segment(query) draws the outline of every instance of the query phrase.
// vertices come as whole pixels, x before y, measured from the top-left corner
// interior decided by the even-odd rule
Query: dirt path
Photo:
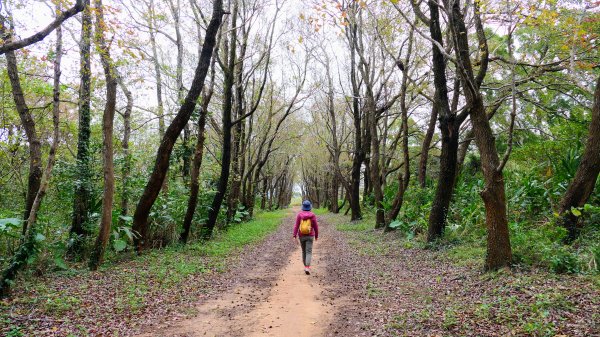
[[[196,317],[177,322],[166,322],[163,326],[140,335],[145,337],[154,336],[323,336],[333,314],[332,304],[325,301],[323,295],[324,290],[323,277],[326,267],[321,256],[328,253],[327,243],[328,239],[318,241],[315,245],[313,253],[313,270],[310,276],[304,275],[300,246],[290,239],[293,223],[293,216],[284,221],[281,230],[260,247],[247,254],[246,259],[252,259],[248,264],[242,263],[240,269],[232,273],[232,286],[198,304]],[[326,223],[320,226],[325,229]]]
[[[600,336],[600,323],[597,309],[600,304],[600,291],[583,277],[551,275],[543,272],[504,272],[484,275],[477,266],[460,266],[450,262],[445,251],[405,248],[399,236],[373,230],[339,231],[334,228],[336,224],[345,223],[349,220],[341,215],[325,215],[319,218],[320,238],[315,246],[312,276],[304,275],[300,258],[300,247],[290,239],[294,218],[288,218],[279,230],[262,243],[243,252],[237,265],[216,279],[209,294],[196,300],[195,317],[182,319],[165,317],[163,322],[154,322],[143,336],[366,336],[479,336]]]

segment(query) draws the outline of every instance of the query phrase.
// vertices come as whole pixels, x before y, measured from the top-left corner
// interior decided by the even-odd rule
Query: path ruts
[[[145,331],[141,336],[321,336],[326,335],[334,313],[333,302],[327,299],[324,278],[324,273],[328,269],[322,256],[333,253],[326,223],[320,223],[322,234],[320,240],[315,243],[313,253],[313,270],[310,276],[304,275],[299,245],[291,239],[291,235],[296,208],[293,213],[284,221],[279,230],[258,246],[250,249],[242,255],[239,265],[224,275],[230,282],[224,282],[222,287],[205,298],[199,300],[196,309],[197,315],[193,318],[177,321],[167,320],[161,324]]]

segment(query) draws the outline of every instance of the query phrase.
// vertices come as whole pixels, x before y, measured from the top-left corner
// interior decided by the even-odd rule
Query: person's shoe
[[[310,275],[310,267],[306,266],[305,265],[304,271],[306,275]]]

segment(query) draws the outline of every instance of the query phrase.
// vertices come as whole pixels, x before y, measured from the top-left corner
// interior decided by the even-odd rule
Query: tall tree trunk
[[[331,184],[330,191],[331,189],[330,204],[330,212],[335,214],[339,213],[339,205],[338,201],[339,197],[339,181],[338,176],[334,174],[331,178]]]
[[[172,0],[168,0],[169,6],[173,20],[175,35],[175,41],[177,52],[175,78],[177,93],[177,104],[182,104],[185,97],[185,90],[183,84],[183,55],[184,57],[183,43],[181,31],[180,8],[180,0],[176,0],[176,4]],[[187,184],[190,173],[190,163],[191,155],[188,157],[188,153],[190,138],[190,130],[189,123],[184,127],[183,134],[183,142],[184,154],[182,159],[183,163],[182,168],[182,177],[185,184]]]
[[[187,208],[183,224],[183,230],[180,236],[180,242],[184,244],[187,243],[195,210],[197,205],[199,188],[199,175],[202,162],[205,137],[205,130],[207,109],[208,105],[203,102],[203,105],[200,112],[200,116],[198,124],[198,136],[194,151],[194,155],[190,179],[190,196],[188,200]]]
[[[367,94],[367,104],[368,108],[366,109],[370,119],[369,124],[371,136],[371,154],[370,161],[371,165],[370,180],[372,187],[373,185],[374,203],[376,211],[376,221],[375,228],[381,228],[385,226],[385,218],[383,202],[383,194],[380,170],[380,143],[377,131],[377,116],[375,106],[375,102],[372,100],[373,94],[372,92]],[[371,91],[368,88],[367,91]]]
[[[36,131],[35,122],[26,103],[20,80],[19,78],[17,61],[14,50],[5,53],[7,64],[7,71],[12,88],[12,93],[16,108],[25,131],[29,145],[29,169],[24,218],[26,220],[28,219],[35,199],[40,186],[42,175],[42,161],[41,144]],[[24,220],[22,231],[23,236],[27,231],[27,221]]]
[[[210,83],[202,98],[202,104],[199,112],[200,114],[197,125],[198,129],[197,141],[195,146],[190,178],[190,193],[187,206],[186,213],[184,217],[183,228],[179,239],[180,243],[186,244],[188,240],[194,215],[196,210],[199,191],[199,178],[203,157],[205,138],[206,140],[205,130],[209,103],[212,98],[214,91],[215,68],[216,58],[211,58],[211,76]],[[202,29],[200,28],[200,24],[198,24],[198,30]],[[217,46],[220,43],[216,42]],[[198,34],[200,35],[200,30]]]
[[[163,97],[162,90],[163,86],[162,81],[162,75],[160,61],[156,41],[156,36],[157,32],[155,27],[156,13],[155,14],[154,0],[150,0],[149,5],[149,16],[148,20],[149,32],[149,36],[152,52],[152,59],[154,67],[156,86],[158,126],[159,136],[162,140],[165,135],[165,129],[166,125],[165,122]],[[164,194],[168,194],[168,171],[167,173],[161,187]]]
[[[239,122],[233,127],[232,134],[232,160],[231,169],[232,173],[231,186],[228,196],[227,205],[227,222],[231,222],[236,213],[240,198],[241,180],[241,176],[244,172],[241,172],[240,160],[243,152],[242,148],[243,128],[243,122]],[[247,36],[244,25],[242,28],[242,41],[238,55],[236,55],[237,61],[233,70],[234,74],[235,88],[235,109],[231,108],[235,111],[235,119],[243,118],[244,112],[244,87],[243,83],[244,67],[244,62],[246,50]]]
[[[102,203],[101,219],[99,233],[90,257],[89,266],[90,270],[95,271],[102,264],[112,225],[112,215],[115,185],[114,172],[113,136],[114,130],[114,118],[116,107],[116,100],[118,83],[110,53],[110,49],[106,42],[104,35],[106,24],[104,20],[104,16],[102,0],[95,0],[96,22],[95,30],[96,42],[102,66],[104,71],[106,83],[106,100],[103,118],[103,145],[102,149],[103,155],[103,169],[104,183]]]
[[[60,138],[59,124],[60,116],[60,84],[62,52],[62,27],[58,26],[56,30],[57,41],[55,50],[56,54],[54,61],[53,92],[53,129],[52,142],[45,170],[41,179],[40,185],[33,202],[30,211],[26,220],[24,239],[21,244],[16,253],[12,258],[8,268],[3,271],[0,281],[0,299],[7,297],[10,292],[10,288],[17,274],[28,262],[29,258],[35,249],[36,242],[35,233],[37,217],[38,212],[48,187],[51,175],[55,162],[56,154]],[[14,58],[14,52],[12,51],[6,53],[11,54]]]
[[[594,100],[591,121],[589,128],[587,141],[581,161],[574,178],[568,187],[560,203],[559,211],[561,215],[560,223],[568,230],[568,240],[575,240],[578,236],[580,230],[577,217],[571,212],[571,208],[576,207],[582,207],[588,200],[594,189],[597,178],[600,171],[600,77],[598,77],[594,94]]]
[[[440,172],[436,189],[436,192],[429,217],[428,234],[427,240],[430,242],[440,237],[443,233],[446,223],[446,218],[453,191],[453,185],[455,180],[456,168],[456,159],[458,144],[458,129],[457,125],[460,125],[456,118],[455,114],[451,112],[448,97],[446,74],[446,68],[444,56],[441,50],[443,42],[438,5],[435,1],[429,0],[430,15],[429,26],[431,37],[439,46],[432,42],[432,61],[434,74],[435,96],[433,109],[438,112],[439,126],[442,137],[442,148],[440,162]]]
[[[121,215],[127,216],[129,212],[130,184],[130,179],[132,163],[132,160],[129,148],[129,144],[131,132],[131,116],[133,105],[133,97],[131,93],[120,76],[117,77],[118,83],[126,98],[127,102],[124,113],[122,114],[124,127],[124,130],[122,142],[122,150],[124,161],[121,173],[122,185],[121,203],[120,207]]]
[[[265,210],[266,206],[267,192],[268,181],[267,177],[264,177],[263,182],[262,190],[261,195],[261,199],[260,208],[261,210]]]
[[[419,165],[418,178],[419,184],[421,188],[425,188],[426,184],[427,174],[427,167],[429,156],[429,150],[433,137],[435,131],[436,121],[438,117],[438,109],[436,104],[434,104],[432,110],[429,121],[427,130],[424,137],[421,149],[421,155]]]
[[[231,22],[231,27],[234,27],[231,32],[229,49],[225,52],[229,54],[224,62],[227,62],[227,68],[223,69],[224,73],[222,120],[223,141],[220,176],[217,187],[217,191],[213,199],[206,224],[203,226],[201,234],[203,239],[208,239],[212,236],[213,230],[216,224],[228,185],[230,172],[231,156],[232,111],[233,99],[234,72],[235,70],[237,42],[237,29],[236,29],[238,10],[238,2],[234,1],[233,12]]]
[[[456,170],[459,131],[454,120],[448,120],[448,118],[440,116],[439,126],[441,133],[441,141],[440,170],[436,190],[429,217],[428,237],[428,241],[431,242],[438,238],[443,234],[446,224],[446,219],[454,189]]]
[[[331,150],[330,148],[331,161],[333,164],[334,170],[331,177],[330,196],[330,206],[329,211],[335,214],[339,213],[339,206],[338,202],[339,196],[339,191],[340,181],[346,189],[351,190],[352,188],[343,175],[339,164],[341,153],[340,145],[338,139],[337,119],[336,117],[334,101],[334,88],[331,75],[329,58],[326,58],[325,63],[328,84],[327,101],[327,108],[331,125],[330,130],[332,139]]]
[[[213,4],[213,11],[211,20],[207,28],[205,39],[192,84],[179,111],[167,129],[158,149],[154,168],[138,204],[134,215],[133,230],[137,232],[139,236],[135,241],[136,248],[138,252],[142,251],[146,243],[148,236],[148,218],[151,208],[157,197],[167,173],[169,165],[170,156],[177,138],[189,120],[202,90],[206,76],[208,72],[213,51],[216,41],[216,36],[220,26],[223,13],[222,4],[222,0],[215,0]]]
[[[159,136],[163,139],[165,132],[164,105],[163,101],[162,86],[162,73],[160,69],[160,63],[156,41],[156,37],[155,18],[157,14],[155,13],[154,0],[150,0],[149,5],[149,16],[148,20],[150,41],[152,52],[152,59],[154,68],[156,85],[156,91],[158,112],[159,130]]]
[[[355,23],[348,26],[346,31],[350,44],[350,60],[351,72],[350,72],[353,96],[352,101],[352,111],[354,130],[354,140],[353,157],[351,175],[350,204],[352,221],[362,219],[360,200],[361,167],[365,159],[365,153],[362,144],[362,129],[361,112],[359,103],[360,91],[357,77],[356,60],[356,32],[357,28]]]
[[[402,144],[403,166],[402,170],[399,169],[398,182],[398,190],[395,196],[388,214],[386,214],[385,225],[387,231],[389,228],[389,224],[397,218],[404,200],[404,195],[409,186],[410,174],[409,133],[408,122],[408,109],[406,105],[406,96],[408,88],[408,75],[410,57],[412,53],[414,31],[412,29],[410,32],[406,57],[403,62],[404,67],[398,66],[403,74],[401,85],[400,99],[401,121]]]
[[[69,247],[68,254],[74,256],[80,253],[83,247],[83,238],[89,234],[86,226],[89,218],[92,181],[92,176],[90,160],[91,112],[91,77],[92,73],[91,64],[92,15],[89,0],[85,0],[85,7],[82,14],[82,26],[80,46],[80,75],[79,102],[79,117],[77,151],[77,180],[75,183],[73,213],[70,235],[74,237],[73,244]]]
[[[29,166],[28,181],[23,219],[22,235],[25,235],[27,231],[27,222],[35,199],[40,186],[42,175],[42,163],[41,144],[36,131],[35,123],[25,99],[18,72],[18,63],[14,50],[10,50],[5,53],[7,64],[7,71],[12,90],[13,99],[27,138],[29,145]],[[9,30],[8,20],[0,15],[0,34],[4,37],[11,43],[13,32]]]
[[[507,215],[505,189],[502,170],[508,157],[506,156],[501,164],[496,147],[495,139],[488,120],[479,87],[483,78],[480,78],[481,72],[475,78],[470,58],[467,30],[461,10],[459,1],[456,0],[449,9],[449,25],[454,36],[456,58],[463,71],[459,72],[467,103],[470,107],[470,116],[477,146],[481,155],[482,169],[486,188],[480,193],[486,208],[487,250],[485,265],[485,270],[493,270],[504,267],[509,266],[512,261],[512,253],[510,244]],[[478,6],[474,6],[474,16],[478,34],[480,48],[487,48],[485,37],[481,23],[479,19]]]

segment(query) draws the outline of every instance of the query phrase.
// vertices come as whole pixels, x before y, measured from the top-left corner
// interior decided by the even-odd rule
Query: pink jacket
[[[306,236],[300,233],[299,232],[299,228],[301,220],[310,219],[311,221],[311,231],[309,235],[307,236],[314,236],[316,240],[317,238],[318,240],[318,225],[316,217],[314,213],[310,211],[300,211],[297,215],[295,224],[293,232],[293,236],[294,238],[298,236],[299,233],[301,237],[302,236]]]

